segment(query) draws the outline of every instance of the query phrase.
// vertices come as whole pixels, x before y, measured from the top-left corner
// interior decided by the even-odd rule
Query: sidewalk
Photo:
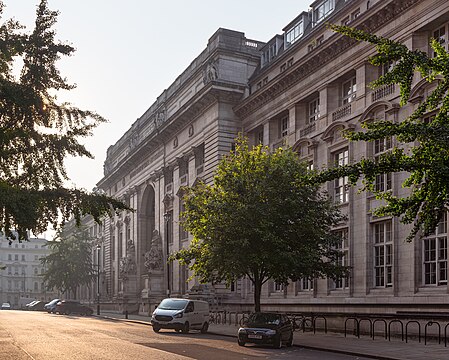
[[[445,360],[449,359],[449,347],[444,347],[444,340],[441,344],[431,343],[424,346],[424,340],[420,343],[416,340],[409,340],[408,343],[399,339],[386,340],[380,337],[373,340],[367,336],[362,336],[360,339],[351,335],[345,337],[341,334],[331,333],[323,334],[325,333],[302,332],[298,331],[294,333],[294,346],[297,346],[324,351],[336,352],[351,355],[369,357],[375,359],[416,360]],[[149,316],[134,315],[129,315],[127,320],[123,314],[103,311],[99,317],[118,319],[122,321],[136,322],[151,326]],[[224,336],[236,337],[237,333],[238,327],[234,325],[220,325],[210,324],[208,333]]]

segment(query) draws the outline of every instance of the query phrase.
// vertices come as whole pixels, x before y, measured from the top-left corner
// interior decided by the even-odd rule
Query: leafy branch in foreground
[[[27,239],[27,229],[37,234],[45,231],[49,222],[56,228],[74,214],[78,224],[81,216],[91,213],[97,222],[102,216],[109,215],[111,208],[117,211],[129,208],[115,199],[77,189],[66,189],[63,184],[68,178],[64,163],[66,155],[93,157],[79,140],[92,134],[92,130],[106,120],[95,112],[83,110],[66,103],[58,104],[56,94],[60,90],[72,90],[75,86],[68,83],[61,75],[56,65],[61,56],[70,56],[74,51],[73,47],[55,40],[55,32],[52,28],[57,20],[58,12],[49,10],[46,0],[41,0],[37,8],[34,30],[28,35],[17,21],[9,20],[0,25],[0,229],[7,237],[14,239],[17,232],[19,239]],[[19,64],[18,60],[23,60],[20,75],[16,76],[14,71]],[[0,0],[0,17],[3,13],[4,3]]]
[[[344,134],[351,141],[372,141],[395,137],[402,147],[396,147],[375,159],[363,159],[357,163],[323,171],[318,175],[317,180],[323,182],[347,175],[353,185],[362,177],[365,190],[374,191],[375,175],[403,171],[410,173],[402,185],[411,189],[408,196],[398,197],[388,192],[375,192],[378,199],[385,199],[385,205],[373,210],[374,215],[391,215],[400,217],[403,223],[414,225],[406,240],[412,241],[417,234],[426,235],[433,231],[448,208],[449,194],[449,121],[448,117],[449,105],[449,55],[438,41],[432,39],[430,44],[436,56],[430,58],[425,52],[418,50],[411,51],[403,44],[359,30],[344,26],[330,25],[333,30],[355,39],[368,42],[376,46],[377,53],[368,60],[374,65],[395,64],[389,72],[372,83],[373,87],[389,84],[400,84],[401,105],[406,104],[410,96],[415,72],[435,86],[434,90],[421,103],[411,115],[399,123],[388,121],[367,122],[363,124],[364,131],[349,131]],[[432,117],[429,122],[422,119],[432,111]]]

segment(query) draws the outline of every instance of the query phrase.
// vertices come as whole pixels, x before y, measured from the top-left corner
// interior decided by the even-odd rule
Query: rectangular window
[[[349,266],[349,246],[348,233],[348,229],[337,230],[336,233],[341,239],[341,241],[337,248],[341,253],[337,260],[337,264],[341,266]],[[349,288],[349,280],[348,276],[343,278],[339,278],[335,280],[335,289],[342,289]]]
[[[356,78],[354,77],[342,83],[342,105],[345,105],[352,102],[356,97]]]
[[[181,224],[182,218],[181,219],[182,214],[185,210],[185,206],[184,201],[180,200],[180,215],[179,234],[179,238],[181,241],[189,239],[188,238],[188,233]]]
[[[188,161],[185,159],[181,159],[179,163],[179,176],[180,184],[182,185],[186,185],[188,180]]]
[[[263,146],[264,142],[264,135],[263,126],[261,129],[257,131],[256,140],[256,144],[262,144]]]
[[[276,282],[274,284],[274,292],[284,292],[284,284]]]
[[[299,280],[298,280],[297,284],[299,292],[300,291],[313,291],[314,286],[313,281],[313,279],[307,278],[303,278]]]
[[[194,149],[195,159],[195,164],[196,174],[197,176],[204,172],[204,168],[205,150],[204,143]]]
[[[448,47],[448,36],[447,25],[449,24],[446,24],[433,31],[432,36],[435,40],[437,40],[447,51]],[[432,56],[436,56],[437,55],[433,52],[432,51]]]
[[[348,177],[346,176],[334,180],[334,198],[335,202],[340,203],[344,203],[349,201],[349,190]],[[333,158],[334,156],[334,162],[335,166],[344,166],[349,164],[349,152],[347,148],[346,148],[338,152],[334,153]]]
[[[288,134],[288,116],[286,117],[284,117],[279,120],[279,132],[280,138],[286,137]]]
[[[313,18],[315,23],[319,23],[320,22],[331,13],[334,9],[334,0],[324,0],[314,8],[313,13]]]
[[[303,35],[304,29],[304,25],[302,20],[301,20],[292,28],[285,33],[285,40],[286,48],[290,46],[295,42]]]
[[[320,116],[320,108],[319,97],[318,97],[313,100],[309,102],[308,107],[308,123],[310,124],[318,120]]]
[[[374,256],[374,269],[375,279],[374,283],[375,287],[392,287],[393,283],[392,274],[393,266],[392,221],[388,220],[389,221],[384,221],[373,224]]]
[[[392,189],[392,173],[386,173],[384,174],[380,174],[376,175],[374,187],[376,192],[382,192],[387,191]],[[388,151],[392,148],[392,141],[390,137],[387,138],[374,140],[373,148],[373,152],[374,158],[377,161],[380,155]]]
[[[423,265],[424,285],[432,285],[436,286],[447,285],[447,217],[445,213],[444,217],[438,225],[434,233],[423,239]]]
[[[172,193],[173,191],[173,170],[169,168],[166,168],[165,172],[164,170],[164,179],[165,193]]]

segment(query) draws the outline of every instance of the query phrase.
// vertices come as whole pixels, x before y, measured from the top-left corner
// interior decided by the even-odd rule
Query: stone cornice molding
[[[345,37],[339,34],[334,34],[320,47],[311,52],[304,61],[298,61],[288,70],[280,74],[278,80],[259,90],[252,96],[250,96],[233,109],[239,117],[243,119],[286,91],[302,80],[308,77],[318,69],[333,61],[341,54],[359,42],[351,38]],[[395,18],[413,5],[419,2],[419,0],[399,0],[391,2],[361,21],[356,27],[372,33]]]
[[[150,153],[155,152],[159,146],[163,146],[177,133],[190,123],[211,106],[219,101],[235,104],[242,98],[245,90],[245,86],[230,83],[215,81],[211,81],[205,86],[186,103],[167,119],[159,129],[158,132],[154,132],[144,139],[129,153],[120,160],[118,164],[112,166],[109,158],[104,164],[108,163],[109,171],[97,185],[107,188],[111,186],[121,178],[123,174],[131,172],[140,161]]]

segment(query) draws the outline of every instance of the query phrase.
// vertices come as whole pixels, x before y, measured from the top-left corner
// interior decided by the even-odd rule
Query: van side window
[[[187,306],[185,311],[186,313],[189,312],[193,312],[194,310],[194,304],[193,302],[189,302]]]

